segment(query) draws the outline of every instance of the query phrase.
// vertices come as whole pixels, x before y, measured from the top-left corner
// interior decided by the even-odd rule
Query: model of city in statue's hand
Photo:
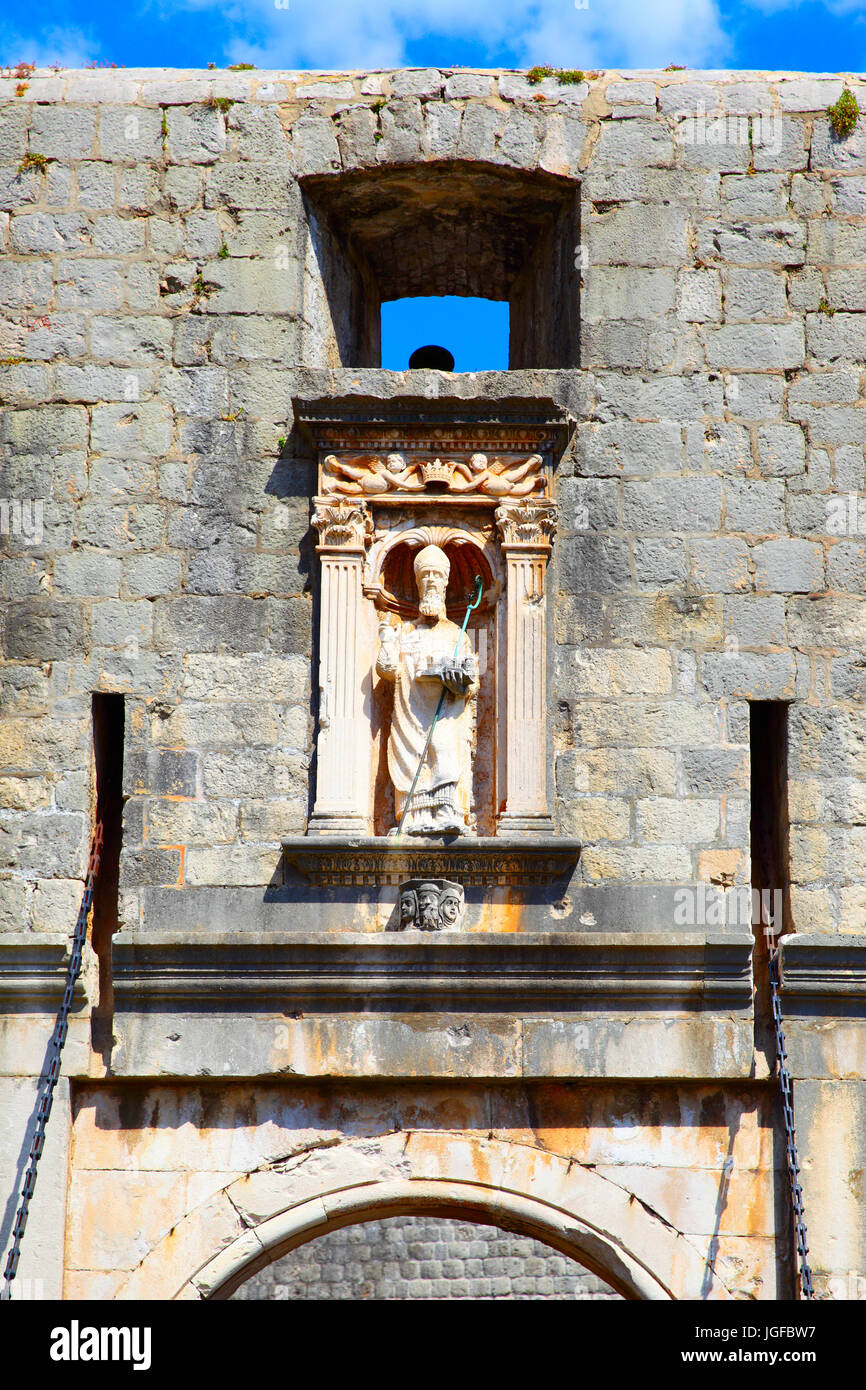
[[[387,754],[389,775],[394,789],[396,820],[399,825],[444,689],[445,696],[402,829],[412,835],[473,834],[472,782],[474,703],[479,687],[477,663],[467,634],[446,617],[445,595],[451,565],[443,549],[430,544],[419,551],[414,561],[414,573],[419,595],[419,618],[393,625],[385,618],[379,624],[380,647],[376,664],[377,674],[395,685]]]

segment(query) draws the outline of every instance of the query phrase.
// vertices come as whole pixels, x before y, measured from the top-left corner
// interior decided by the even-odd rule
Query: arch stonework
[[[458,1132],[398,1132],[380,1139],[354,1139],[296,1155],[290,1164],[255,1170],[236,1179],[190,1211],[150,1250],[116,1294],[120,1298],[200,1300],[225,1297],[260,1268],[302,1244],[339,1227],[389,1216],[425,1213],[469,1219],[535,1236],[582,1263],[628,1298],[660,1301],[682,1298],[730,1299],[732,1293],[692,1242],[633,1193],[577,1161],[527,1145],[503,1140],[472,1138]],[[224,1218],[233,1212],[238,1229],[232,1233]]]

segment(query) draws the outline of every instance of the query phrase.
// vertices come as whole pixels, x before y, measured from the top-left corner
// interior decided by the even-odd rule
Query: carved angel
[[[408,464],[402,454],[393,453],[388,455],[386,460],[375,459],[369,467],[353,466],[331,454],[325,457],[322,467],[324,491],[356,495],[360,493],[375,495],[385,493],[391,490],[406,491],[424,491],[424,483],[417,478],[417,463]]]
[[[456,462],[450,490],[457,493],[482,492],[492,496],[525,496],[533,492],[540,481],[539,472],[544,460],[540,454],[533,454],[522,464],[509,466],[496,459],[489,466],[486,454],[474,453],[467,464],[461,461]],[[467,481],[460,483],[456,477],[459,472]]]

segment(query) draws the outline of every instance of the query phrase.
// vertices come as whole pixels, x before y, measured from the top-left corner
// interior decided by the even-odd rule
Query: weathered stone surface
[[[791,1297],[780,1241],[788,1216],[767,1199],[777,1154],[748,987],[734,1008],[722,971],[683,1001],[683,981],[734,946],[687,943],[676,896],[749,884],[754,701],[787,706],[791,926],[826,943],[791,958],[785,991],[811,1231],[859,1230],[857,1128],[866,1050],[856,1015],[866,891],[864,677],[866,538],[863,129],[833,141],[825,108],[857,77],[708,73],[591,74],[580,84],[486,71],[420,69],[369,73],[34,73],[24,94],[0,79],[2,369],[0,831],[1,990],[31,1011],[60,980],[43,962],[77,915],[93,804],[92,695],[125,697],[121,916],[146,949],[188,931],[205,964],[195,986],[159,966],[129,984],[116,940],[117,1009],[104,1048],[88,1011],[109,978],[89,959],[65,1061],[79,1085],[68,1203],[58,1174],[51,1213],[34,1214],[35,1248],[56,1267],[67,1206],[67,1296],[172,1295],[199,1297],[267,1250],[293,1161],[322,1222],[347,1209],[343,1181],[434,1183],[479,1176],[501,1203],[513,1178],[521,1201],[579,1189],[568,1222],[607,1213],[638,1266],[681,1297],[700,1298],[709,1260],[717,1276],[709,1296]],[[569,881],[542,885],[530,905],[514,889],[467,889],[466,950],[539,931],[549,956],[584,932],[597,965],[617,955],[617,989],[653,988],[615,1009],[587,992],[580,1011],[466,1007],[431,1018],[376,1002],[336,1011],[326,992],[290,1018],[285,990],[260,1009],[254,937],[377,938],[394,901],[346,882],[326,894],[284,862],[280,840],[304,835],[323,769],[313,743],[330,710],[317,685],[322,562],[309,524],[316,469],[299,402],[344,400],[364,420],[402,404],[409,418],[435,414],[450,458],[455,413],[562,412],[562,446],[544,498],[558,508],[543,589],[511,608],[530,652],[538,614],[549,670],[534,706],[532,773],[546,789],[556,833],[583,841]],[[379,300],[447,291],[512,300],[510,371],[396,372],[377,367]],[[0,1027],[0,1070],[38,1073],[46,1045],[41,1015],[11,1012]],[[816,1281],[823,1297],[863,1261],[855,1240],[833,1235],[817,1240]],[[381,764],[387,715],[367,667],[354,673],[361,731]],[[675,935],[679,975],[649,972],[645,933]],[[477,746],[491,748],[514,691],[481,713]],[[492,540],[492,584],[529,575],[534,560],[502,557]],[[369,615],[370,550],[358,551],[359,631]],[[371,493],[370,513],[406,527],[418,518]],[[718,1226],[718,1175],[727,1155],[736,1159]],[[211,1110],[183,1105],[207,1075]],[[271,1085],[262,1076],[307,1077],[303,1093]],[[487,678],[507,653],[488,630]],[[244,1226],[230,1195],[257,1190]],[[190,994],[143,1007],[169,981]],[[493,517],[475,497],[460,523]],[[18,169],[27,150],[46,156],[47,168]],[[506,1134],[504,1153],[476,1136]],[[415,1138],[449,1127],[454,1142]]]

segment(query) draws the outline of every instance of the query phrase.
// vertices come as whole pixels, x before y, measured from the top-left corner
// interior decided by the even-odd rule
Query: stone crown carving
[[[443,494],[463,499],[491,503],[508,498],[545,497],[549,491],[549,478],[542,454],[510,451],[493,457],[476,450],[459,457],[364,453],[325,454],[320,467],[320,492],[323,497],[348,497],[393,500],[409,497],[416,502],[441,500]]]

